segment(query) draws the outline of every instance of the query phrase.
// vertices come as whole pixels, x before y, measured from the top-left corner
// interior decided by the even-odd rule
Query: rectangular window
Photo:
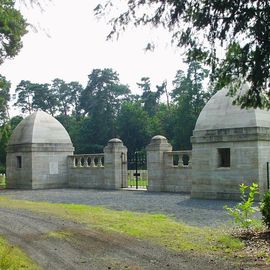
[[[222,148],[218,149],[218,159],[219,157],[218,163],[218,167],[230,167],[230,148]]]
[[[17,166],[17,168],[22,168],[22,157],[20,156],[16,156]]]

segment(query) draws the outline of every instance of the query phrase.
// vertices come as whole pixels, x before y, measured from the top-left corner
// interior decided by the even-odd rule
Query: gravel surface
[[[199,226],[217,226],[222,225],[230,221],[231,219],[223,208],[224,204],[231,206],[235,205],[236,202],[220,200],[208,200],[190,199],[190,196],[186,194],[174,193],[153,193],[145,191],[131,191],[123,190],[113,191],[95,190],[65,189],[55,189],[51,190],[4,190],[0,191],[0,196],[3,195],[8,196],[14,199],[20,199],[36,201],[44,201],[58,203],[67,203],[91,205],[100,205],[111,209],[120,210],[125,210],[152,213],[162,213],[183,221],[188,224]]]
[[[5,236],[11,244],[18,246],[25,252],[44,270],[128,270],[159,270],[180,270],[240,270],[234,263],[212,255],[208,255],[198,254],[192,250],[184,252],[176,252],[163,248],[152,243],[120,234],[114,233],[107,233],[72,222],[44,214],[35,213],[27,210],[2,208],[0,206],[0,234]],[[50,233],[59,231],[68,233],[68,237],[55,237]]]

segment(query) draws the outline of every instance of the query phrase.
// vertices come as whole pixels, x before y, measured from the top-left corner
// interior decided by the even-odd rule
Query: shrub
[[[265,225],[270,229],[270,191],[269,191],[265,193],[261,201],[260,208],[260,210],[262,214],[262,219]]]
[[[6,173],[6,169],[5,166],[1,165],[0,166],[0,174],[5,174]]]
[[[240,186],[241,200],[242,201],[235,206],[231,208],[226,205],[223,207],[227,210],[229,214],[230,215],[234,217],[234,222],[238,224],[240,224],[241,227],[245,229],[250,229],[252,225],[256,223],[256,219],[254,219],[254,213],[258,210],[256,209],[258,208],[254,207],[254,203],[255,195],[258,194],[259,187],[257,183],[252,183],[252,185],[248,186],[242,183]]]

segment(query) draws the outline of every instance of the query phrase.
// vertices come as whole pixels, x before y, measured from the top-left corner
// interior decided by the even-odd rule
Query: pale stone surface
[[[107,145],[104,149],[104,188],[107,189],[117,189],[124,188],[128,186],[127,181],[127,149],[123,144],[123,143],[120,139],[116,138],[114,138],[109,141]]]
[[[108,189],[118,189],[127,186],[127,164],[124,159],[127,149],[119,139],[113,139],[109,141],[104,154],[85,154],[73,155],[68,157],[69,187],[78,188]],[[104,165],[103,167],[102,160],[104,157]]]
[[[72,144],[69,135],[60,122],[53,117],[43,111],[37,111],[32,114],[21,121],[14,131],[9,141],[9,145],[24,144],[32,144],[36,143],[39,144],[44,143],[46,144],[51,143]]]
[[[175,154],[179,155],[181,151],[173,152],[172,147],[164,136],[159,135],[152,137],[150,144],[146,147],[147,153],[147,158],[148,180],[148,191],[169,192],[191,192],[191,167],[183,166],[180,164],[177,166],[173,165],[173,155]]]
[[[66,187],[68,182],[67,178],[68,174],[67,165],[67,156],[73,154],[73,147],[69,136],[64,128],[55,118],[42,111],[38,111],[27,117],[17,126],[12,135],[7,148],[7,188],[13,188],[32,189],[53,188]],[[21,168],[18,167],[18,156],[21,160]]]
[[[9,143],[7,151],[7,184],[8,188],[32,189],[57,188],[67,187],[82,188],[117,189],[127,186],[127,161],[126,163],[127,149],[119,138],[112,138],[104,149],[105,154],[89,155],[81,155],[78,166],[75,166],[74,159],[79,155],[73,155],[73,147],[69,135],[61,124],[53,117],[42,111],[38,111],[29,116],[22,121],[14,131]],[[18,165],[18,157],[21,159],[21,169]],[[101,162],[104,157],[104,166]]]
[[[79,168],[69,168],[69,173],[68,180],[69,178],[68,186],[72,188],[88,188],[99,189],[103,189],[105,185],[104,180],[104,167],[90,168],[92,167],[85,168],[83,167]]]
[[[266,162],[270,160],[270,112],[257,109],[242,109],[238,106],[231,105],[233,98],[226,96],[228,90],[224,89],[213,96],[202,111],[198,119],[191,139],[192,143],[193,168],[192,171],[192,186],[191,197],[196,198],[225,199],[239,199],[239,186],[241,183],[250,184],[253,182],[259,183],[261,195],[266,191]],[[230,167],[220,167],[219,160],[219,149],[230,148]]]
[[[219,129],[236,128],[259,127],[266,127],[270,128],[270,111],[263,110],[257,109],[242,109],[238,106],[232,105],[234,98],[229,96],[227,96],[228,90],[225,88],[216,93],[208,102],[200,114],[196,124],[195,130],[212,130]]]
[[[148,191],[183,192],[191,192],[192,198],[229,199],[239,199],[239,184],[243,183],[250,184],[254,182],[259,183],[261,195],[266,191],[266,164],[270,159],[270,112],[259,110],[243,110],[231,104],[233,98],[226,96],[226,90],[222,90],[213,96],[202,111],[198,119],[191,139],[193,145],[192,156],[190,151],[172,151],[172,147],[164,136],[158,135],[152,138],[150,143],[147,147]],[[54,118],[43,112],[36,112],[22,121],[15,130],[10,140],[7,151],[7,188],[35,189],[68,187],[81,188],[118,189],[127,187],[127,149],[119,138],[112,138],[104,149],[104,154],[88,155],[73,155],[73,147],[69,135],[61,124]],[[221,149],[229,149],[230,163],[228,167],[221,167],[220,161]],[[189,155],[189,164],[183,164],[182,159],[183,155]],[[178,156],[180,163],[176,165],[173,164],[173,156]],[[75,158],[79,163],[75,167]],[[104,157],[104,167],[102,162]]]

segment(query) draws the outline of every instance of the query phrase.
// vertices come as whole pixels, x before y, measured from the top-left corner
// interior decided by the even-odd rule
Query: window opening
[[[20,156],[16,156],[17,164],[17,168],[22,168],[22,157]]]
[[[218,167],[230,167],[230,148],[222,148],[218,149],[219,160]]]

